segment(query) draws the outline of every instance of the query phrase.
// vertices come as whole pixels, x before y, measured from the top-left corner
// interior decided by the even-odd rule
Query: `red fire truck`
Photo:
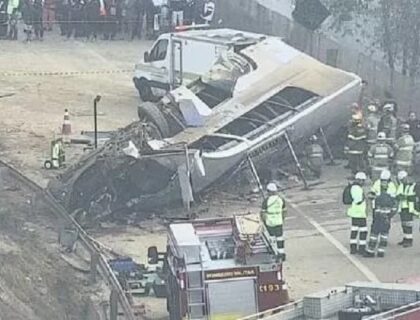
[[[167,307],[171,320],[190,319],[235,319],[277,307],[288,302],[288,293],[282,270],[282,262],[277,260],[273,252],[269,239],[257,213],[228,218],[220,218],[174,223],[169,226],[167,249],[165,263],[167,287]]]

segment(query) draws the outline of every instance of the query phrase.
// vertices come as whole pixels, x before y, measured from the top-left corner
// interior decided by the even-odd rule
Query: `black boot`
[[[405,237],[402,241],[398,242],[399,247],[400,246],[403,246],[406,242],[406,241]]]
[[[406,240],[404,244],[403,243],[403,248],[408,248],[413,246],[413,241],[410,239],[404,239]]]
[[[383,252],[378,252],[377,255],[378,257],[383,258],[385,257],[385,253]]]
[[[365,251],[363,256],[367,258],[371,258],[375,257],[375,256],[374,252]]]
[[[350,254],[354,255],[352,254],[357,254],[358,250],[357,251],[357,246],[355,245],[351,245],[350,248]]]

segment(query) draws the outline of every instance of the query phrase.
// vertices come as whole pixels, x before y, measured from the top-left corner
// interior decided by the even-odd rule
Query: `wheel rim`
[[[145,135],[145,137],[148,141],[149,139],[151,140],[155,139],[160,140],[163,138],[159,128],[148,116],[143,114],[139,117],[141,124],[142,122],[145,126],[143,132]]]

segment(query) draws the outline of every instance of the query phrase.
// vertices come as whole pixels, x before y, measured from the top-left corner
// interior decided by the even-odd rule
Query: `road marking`
[[[324,228],[316,221],[301,211],[300,208],[289,199],[285,198],[288,204],[298,213],[302,216],[320,233],[338,250],[363,274],[369,281],[374,282],[380,282],[380,281],[373,272],[358,259],[354,256],[350,255],[346,248],[337,240]]]

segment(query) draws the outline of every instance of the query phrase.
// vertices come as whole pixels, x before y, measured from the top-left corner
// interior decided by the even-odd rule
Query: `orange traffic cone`
[[[70,143],[71,127],[70,117],[69,114],[68,109],[65,109],[64,112],[64,120],[62,126],[62,132],[63,142],[68,143]]]

